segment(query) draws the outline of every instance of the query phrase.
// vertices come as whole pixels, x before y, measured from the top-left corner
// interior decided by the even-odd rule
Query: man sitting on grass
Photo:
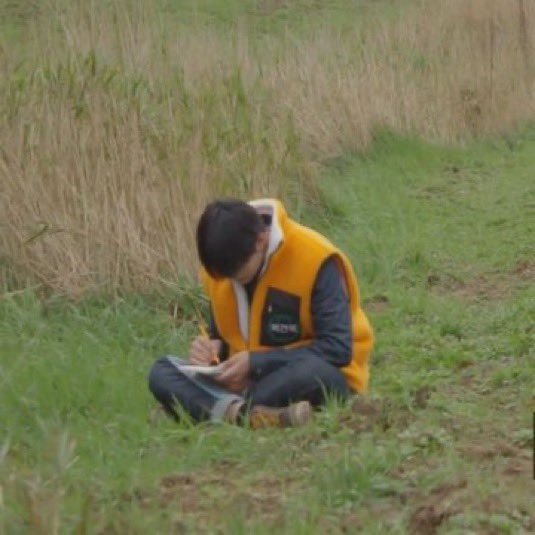
[[[211,303],[211,317],[209,337],[198,336],[191,345],[189,364],[206,367],[220,360],[219,373],[211,376],[188,372],[188,363],[173,356],[160,357],[154,364],[149,375],[149,388],[168,414],[179,419],[179,405],[195,420],[225,420],[232,423],[248,422],[254,427],[302,425],[311,419],[313,407],[321,406],[329,395],[344,399],[352,392],[365,392],[368,381],[368,359],[373,343],[372,329],[360,305],[356,277],[347,257],[319,233],[290,219],[280,201],[268,199],[247,203],[229,198],[213,202],[206,207],[197,226],[197,249],[203,268],[202,281]]]

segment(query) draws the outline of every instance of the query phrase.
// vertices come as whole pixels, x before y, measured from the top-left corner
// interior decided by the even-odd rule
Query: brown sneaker
[[[272,427],[293,427],[305,425],[311,421],[313,414],[311,404],[307,401],[302,401],[282,408],[269,407],[260,405],[254,406],[251,410],[249,417],[250,426],[254,429]]]

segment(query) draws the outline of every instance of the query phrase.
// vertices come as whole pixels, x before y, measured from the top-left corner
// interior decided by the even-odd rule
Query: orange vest
[[[355,273],[348,258],[324,237],[315,231],[300,224],[288,217],[282,203],[274,200],[266,200],[274,209],[272,228],[277,225],[282,234],[282,243],[269,257],[267,266],[258,281],[248,313],[248,334],[244,334],[239,317],[239,301],[235,287],[238,283],[228,279],[215,279],[202,269],[201,277],[206,291],[210,299],[215,322],[222,339],[229,345],[229,355],[245,350],[258,351],[273,349],[277,344],[267,345],[261,342],[266,337],[262,330],[263,317],[266,313],[266,298],[270,292],[279,290],[283,295],[289,294],[297,304],[298,325],[293,326],[295,340],[285,343],[283,347],[294,347],[305,344],[314,339],[313,319],[311,313],[311,298],[317,275],[325,260],[330,257],[337,257],[340,270],[344,277],[350,301],[352,316],[353,350],[351,363],[341,369],[350,387],[357,392],[366,392],[369,377],[368,360],[373,344],[373,330],[359,303],[359,293]],[[288,332],[288,325],[282,324],[282,328],[286,329],[281,336]]]

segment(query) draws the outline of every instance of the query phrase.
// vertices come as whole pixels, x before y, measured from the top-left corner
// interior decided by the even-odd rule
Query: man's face
[[[241,284],[244,285],[252,281],[252,280],[258,272],[264,261],[265,256],[269,239],[269,232],[265,231],[260,233],[257,239],[255,250],[246,262],[232,278]]]

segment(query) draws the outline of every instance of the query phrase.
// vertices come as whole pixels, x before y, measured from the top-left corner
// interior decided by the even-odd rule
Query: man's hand
[[[243,351],[234,355],[228,360],[221,364],[222,372],[213,378],[231,391],[237,393],[241,393],[247,386],[249,378],[250,368],[250,359],[248,351]]]
[[[221,340],[212,340],[206,337],[199,336],[193,340],[190,350],[189,359],[191,364],[203,366],[208,366],[215,360],[215,356],[218,355],[221,348]]]

